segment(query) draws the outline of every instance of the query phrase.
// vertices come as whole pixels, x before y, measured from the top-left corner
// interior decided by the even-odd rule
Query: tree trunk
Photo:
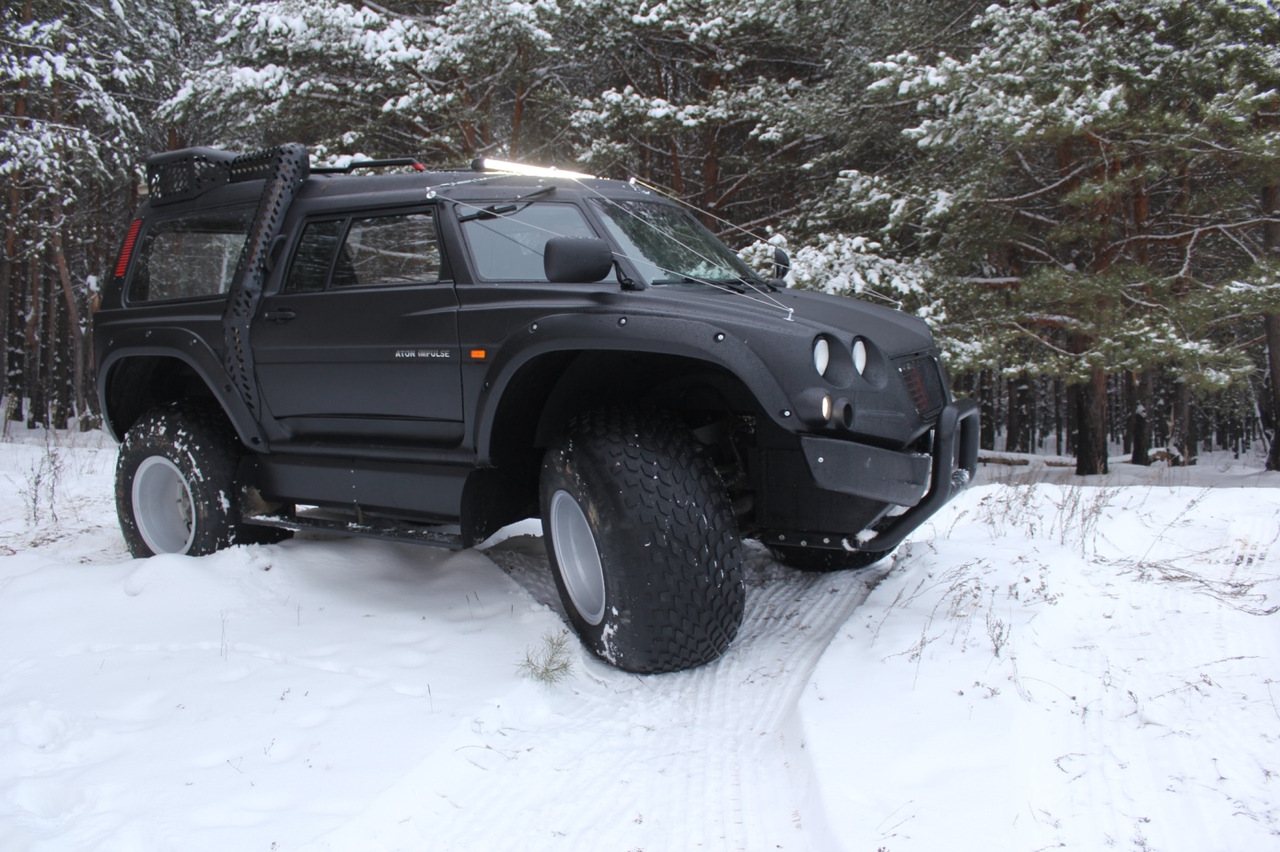
[[[73,288],[65,254],[62,228],[58,227],[52,238],[53,253],[66,313],[66,325],[71,343],[71,374],[70,381],[75,413],[82,423],[88,415],[86,400],[85,371],[85,342],[78,305]]]
[[[47,350],[46,361],[48,365],[49,425],[52,429],[66,430],[71,408],[69,388],[70,384],[67,368],[67,339],[64,312],[58,308],[59,292],[49,283],[47,296],[45,339]]]
[[[1064,422],[1064,405],[1063,400],[1067,398],[1068,394],[1064,392],[1061,378],[1054,378],[1052,382],[1053,390],[1053,407],[1055,442],[1055,455],[1062,456],[1067,452],[1064,443],[1064,432],[1069,428]]]
[[[1150,406],[1150,386],[1151,378],[1148,370],[1140,373],[1127,373],[1130,406],[1129,417],[1129,438],[1131,446],[1131,460],[1133,464],[1146,466],[1150,465],[1151,427],[1149,418]]]
[[[1006,443],[1006,449],[1012,452],[1031,453],[1034,439],[1035,423],[1035,403],[1034,388],[1031,380],[1025,373],[1008,381],[1008,399]]]
[[[1280,314],[1268,313],[1263,315],[1264,331],[1266,339],[1270,380],[1267,384],[1269,388],[1270,421],[1272,425],[1269,450],[1266,463],[1266,470],[1280,470]]]
[[[1270,376],[1270,396],[1271,416],[1273,426],[1266,466],[1267,470],[1280,470],[1280,314],[1266,313],[1263,318]],[[1262,194],[1262,206],[1264,215],[1271,217],[1280,212],[1280,190],[1274,182],[1264,188]],[[1268,221],[1264,226],[1263,233],[1264,248],[1269,257],[1280,251],[1280,224]]]
[[[717,197],[720,191],[720,168],[718,136],[718,125],[713,122],[707,125],[703,138],[703,153],[702,197],[699,205],[702,209],[700,216],[706,226],[714,230],[720,230],[714,218],[722,215],[717,204]],[[707,91],[715,91],[724,83],[719,72],[712,72],[703,85]]]
[[[980,409],[980,448],[991,451],[995,450],[995,442],[999,389],[998,383],[991,370],[982,370],[979,375],[978,393]]]
[[[677,196],[683,199],[685,190],[683,175],[681,166],[679,149],[676,136],[672,135],[669,140],[670,163],[671,175],[671,188]]]
[[[48,426],[47,400],[45,390],[42,350],[39,344],[39,330],[43,312],[38,273],[38,262],[33,258],[28,261],[28,298],[27,302],[28,316],[24,332],[24,382],[28,395],[27,428],[32,429]]]
[[[1177,380],[1175,385],[1174,398],[1171,415],[1170,441],[1171,447],[1178,455],[1175,464],[1190,465],[1194,463],[1195,451],[1195,441],[1194,432],[1190,419],[1190,391],[1185,381]]]
[[[1095,475],[1108,473],[1107,443],[1108,425],[1107,391],[1107,375],[1101,366],[1092,366],[1084,382],[1070,386],[1069,414],[1074,415],[1074,422],[1071,428],[1077,475]],[[1067,345],[1070,352],[1083,357],[1089,350],[1092,340],[1085,334],[1073,333],[1068,336]]]
[[[0,344],[4,351],[0,357],[0,367],[4,372],[0,379],[0,396],[6,395],[4,414],[4,426],[14,419],[23,420],[22,404],[25,391],[22,380],[22,334],[21,269],[17,259],[19,234],[17,228],[22,205],[22,193],[15,182],[9,193],[10,212],[5,230],[5,237],[3,279],[0,283],[3,300],[0,304],[0,311],[4,311],[4,320],[0,324],[3,333]],[[20,88],[14,99],[13,116],[18,123],[25,117],[27,109],[26,97]],[[32,5],[28,1],[24,8],[23,22],[30,23],[32,16]]]
[[[510,137],[508,141],[510,158],[519,161],[521,154],[523,124],[526,102],[529,95],[529,89],[525,82],[528,76],[527,61],[527,47],[522,44],[517,48],[516,66],[519,70],[512,112]]]
[[[1106,375],[1101,367],[1095,367],[1091,372],[1089,380],[1077,386],[1076,400],[1077,404],[1076,475],[1095,475],[1108,473],[1107,440],[1107,400]]]
[[[11,263],[9,299],[5,307],[9,319],[4,346],[6,351],[5,366],[5,423],[24,420],[24,399],[28,393],[25,371],[24,325],[22,321],[24,314],[24,285],[21,263]]]
[[[13,331],[17,328],[20,314],[16,296],[20,289],[16,284],[18,265],[16,261],[17,245],[17,234],[15,226],[20,208],[19,191],[15,188],[12,192],[12,203],[11,212],[5,228],[5,238],[3,256],[0,260],[0,398],[10,395],[17,391],[15,381],[17,349],[14,345]]]

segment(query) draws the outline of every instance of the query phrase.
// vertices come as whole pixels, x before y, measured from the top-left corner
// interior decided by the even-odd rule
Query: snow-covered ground
[[[525,526],[483,551],[447,552],[377,541],[306,538],[199,558],[128,559],[115,523],[112,444],[97,434],[46,439],[13,427],[0,448],[0,849],[9,850],[757,850],[1252,850],[1280,848],[1280,477],[1210,456],[1193,469],[1113,467],[1113,475],[1081,482],[1044,462],[987,465],[980,480],[879,567],[855,574],[806,575],[775,565],[759,547],[750,551],[747,623],[723,660],[692,672],[637,678],[595,662],[571,642],[572,675],[549,685],[522,674],[520,663],[565,629],[540,543]]]

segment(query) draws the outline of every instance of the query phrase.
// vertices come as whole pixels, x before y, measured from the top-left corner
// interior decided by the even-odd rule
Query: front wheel
[[[569,618],[585,645],[600,657],[625,670],[645,673],[678,671],[718,658],[733,640],[743,620],[745,593],[742,577],[742,552],[734,515],[717,472],[687,430],[671,416],[613,410],[578,418],[544,456],[541,481],[541,502],[544,533],[557,587]]]
[[[273,531],[247,527],[240,522],[240,495],[236,475],[242,451],[235,433],[218,410],[194,406],[166,406],[147,413],[128,431],[120,448],[116,471],[116,500],[120,525],[131,555],[140,558],[158,554],[204,555],[232,544],[266,540]]]

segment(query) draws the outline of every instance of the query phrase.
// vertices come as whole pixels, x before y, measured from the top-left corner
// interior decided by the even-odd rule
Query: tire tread
[[[734,639],[743,619],[745,594],[742,575],[742,549],[731,507],[718,475],[700,447],[680,422],[668,414],[615,409],[578,417],[548,454],[549,464],[567,455],[608,473],[619,489],[621,506],[626,515],[617,544],[601,543],[602,559],[608,549],[629,593],[630,607],[603,648],[592,649],[624,669],[641,672],[670,672],[697,666],[719,657]],[[636,549],[643,557],[625,550]]]

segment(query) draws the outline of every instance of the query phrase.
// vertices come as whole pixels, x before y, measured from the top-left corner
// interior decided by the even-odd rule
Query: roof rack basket
[[[148,192],[153,206],[195,199],[211,189],[228,183],[267,178],[271,173],[280,148],[274,148],[243,154],[205,147],[194,147],[154,155],[146,161]],[[301,177],[305,178],[307,169],[304,162]]]
[[[153,205],[164,204],[193,199],[213,188],[229,182],[231,165],[237,155],[231,152],[210,148],[189,148],[160,154],[148,158],[146,165],[148,192]]]

